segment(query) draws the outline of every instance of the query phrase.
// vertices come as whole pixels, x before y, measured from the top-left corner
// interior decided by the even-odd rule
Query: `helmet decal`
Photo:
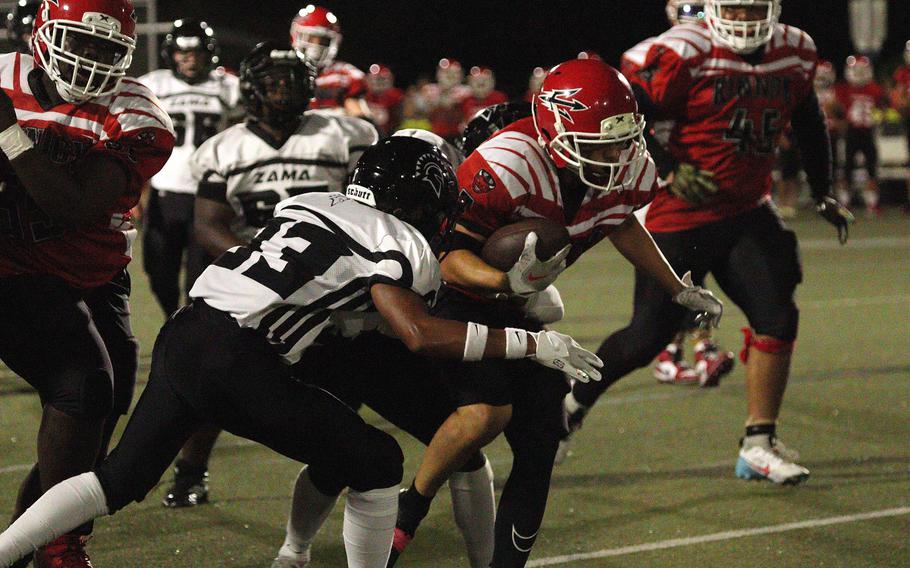
[[[575,122],[571,114],[573,112],[587,111],[589,107],[575,97],[582,89],[577,87],[576,89],[559,89],[543,91],[538,95],[542,105],[552,112],[558,113],[561,118],[571,123]]]

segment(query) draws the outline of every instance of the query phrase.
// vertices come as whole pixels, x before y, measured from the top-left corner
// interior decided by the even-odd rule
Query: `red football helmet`
[[[76,104],[114,92],[130,66],[136,43],[136,13],[130,0],[44,0],[39,8],[32,39],[32,49],[38,66],[42,67],[54,82],[61,97],[68,102]]]
[[[483,66],[473,66],[470,70],[467,80],[468,85],[471,89],[474,96],[479,99],[483,99],[492,93],[495,88],[495,75],[491,68]]]
[[[870,59],[865,56],[855,56],[851,55],[846,59],[846,63],[844,71],[845,78],[850,85],[857,86],[863,86],[872,82],[874,75],[872,65]]]
[[[316,66],[320,68],[330,65],[336,57],[342,38],[341,30],[336,17],[333,13],[322,7],[310,4],[298,12],[291,24],[290,33],[292,46],[298,51],[306,55]]]
[[[644,137],[645,119],[638,111],[638,105],[628,81],[615,69],[602,61],[575,59],[558,65],[549,71],[532,103],[533,118],[540,142],[558,167],[568,167],[576,171],[584,184],[603,191],[621,189],[614,184],[621,169],[628,168],[638,172],[645,164],[647,157],[646,145]]]
[[[438,62],[436,74],[437,82],[442,89],[449,89],[461,84],[464,79],[464,75],[463,68],[460,62],[454,59],[444,58]]]
[[[591,50],[585,50],[578,53],[577,59],[589,59],[598,60],[602,61],[602,57],[598,53]]]
[[[382,64],[374,63],[369,68],[369,73],[365,79],[370,92],[379,94],[388,90],[394,86],[394,75],[390,68]]]
[[[825,60],[820,60],[817,67],[816,75],[814,81],[814,88],[819,91],[826,90],[832,88],[836,80],[836,72],[832,63]]]

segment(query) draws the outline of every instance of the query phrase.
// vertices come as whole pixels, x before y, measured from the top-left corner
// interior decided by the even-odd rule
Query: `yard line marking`
[[[0,474],[11,473],[30,470],[34,464],[17,464],[13,465],[4,467],[0,467]]]
[[[832,517],[747,529],[728,531],[693,537],[680,538],[603,550],[537,559],[527,563],[528,567],[559,565],[580,561],[618,556],[706,543],[723,541],[746,537],[842,524],[910,514],[910,507],[895,508],[856,514]]]
[[[887,248],[906,248],[910,247],[910,238],[902,237],[878,237],[858,239],[851,239],[847,245],[842,245],[833,237],[830,239],[808,239],[799,241],[800,248],[804,250],[837,250]]]
[[[810,301],[798,301],[797,304],[800,308],[816,308],[839,307],[854,307],[889,304],[901,304],[910,302],[910,295],[894,295],[892,296],[849,297]]]

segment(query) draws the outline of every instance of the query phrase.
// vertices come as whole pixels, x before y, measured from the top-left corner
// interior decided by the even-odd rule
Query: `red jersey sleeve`
[[[689,52],[693,49],[684,45],[681,52],[668,45],[669,42],[681,42],[676,38],[665,38],[661,35],[650,47],[641,67],[627,77],[630,81],[639,85],[663,114],[672,114],[685,109],[688,100],[692,79],[690,68],[692,61],[698,54]]]
[[[515,210],[519,204],[511,195],[506,185],[478,152],[474,152],[462,163],[457,172],[459,187],[473,199],[473,203],[458,221],[460,225],[487,238],[497,229],[515,220]]]

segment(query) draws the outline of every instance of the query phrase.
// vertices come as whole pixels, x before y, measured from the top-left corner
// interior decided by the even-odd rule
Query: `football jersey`
[[[646,39],[640,42],[622,54],[621,60],[621,71],[624,76],[628,77],[632,77],[643,68],[646,58],[651,46],[658,37],[654,36]],[[649,117],[649,125],[653,137],[664,149],[668,146],[671,133],[675,123],[673,120],[664,120],[657,117]]]
[[[480,99],[472,95],[464,99],[461,105],[461,111],[464,122],[470,121],[476,113],[490,106],[503,103],[508,102],[508,98],[502,91],[494,90],[485,97]],[[464,123],[460,126],[463,130]]]
[[[569,258],[570,263],[609,234],[636,209],[648,203],[658,188],[656,167],[650,157],[638,172],[624,166],[616,175],[620,189],[607,192],[584,186],[587,190],[580,207],[571,220],[566,217],[557,169],[538,141],[532,117],[526,117],[499,131],[477,148],[457,170],[459,186],[467,191],[475,202],[459,219],[460,224],[485,237],[501,227],[525,218],[543,217],[565,226],[571,238],[572,248]]]
[[[366,85],[364,73],[352,64],[340,61],[335,61],[321,71],[316,80],[314,98],[309,107],[315,109],[322,108],[327,109],[343,107],[347,99],[364,97],[366,93]]]
[[[282,143],[276,141],[253,122],[235,125],[209,139],[191,156],[188,168],[199,187],[199,196],[229,204],[237,214],[231,230],[241,239],[248,240],[271,218],[275,205],[286,198],[309,192],[342,191],[348,175],[365,149],[378,140],[376,129],[365,120],[331,114],[321,111],[306,111],[298,130]]]
[[[186,164],[196,148],[226,126],[226,114],[238,104],[240,95],[238,78],[221,70],[212,70],[206,80],[191,84],[180,79],[170,70],[155,70],[139,78],[159,99],[162,107],[172,119],[176,136],[175,147],[170,158],[161,171],[152,178],[151,183],[155,189],[181,193],[195,193],[196,186]]]
[[[910,65],[904,65],[897,68],[894,72],[892,77],[894,85],[894,98],[896,103],[903,103],[905,106],[898,106],[898,110],[905,118],[910,118]]]
[[[375,124],[384,135],[388,135],[396,129],[401,119],[402,108],[404,97],[403,90],[393,87],[379,93],[367,93],[366,100]]]
[[[369,288],[378,283],[398,286],[412,290],[432,305],[441,284],[439,264],[427,241],[416,229],[390,215],[334,192],[300,195],[281,202],[275,209],[275,216],[249,245],[230,249],[209,266],[197,280],[190,293],[191,297],[204,299],[208,304],[233,316],[239,325],[262,333],[288,363],[294,363],[320,335],[352,328],[344,321],[364,316],[364,312],[375,312]]]
[[[779,24],[775,26],[771,39],[761,48],[754,65],[739,54],[715,41],[705,24],[686,23],[675,26],[659,36],[650,47],[643,66],[628,79],[642,88],[656,106],[658,118],[673,118],[676,122],[670,137],[669,149],[677,160],[714,173],[719,192],[706,205],[696,206],[665,191],[657,195],[648,212],[646,228],[656,232],[681,231],[749,211],[769,199],[777,143],[794,110],[812,89],[817,60],[814,42],[805,32],[791,26]]]
[[[418,94],[422,108],[425,108],[431,125],[431,130],[438,135],[450,140],[458,137],[461,133],[461,125],[465,120],[461,106],[462,102],[472,94],[469,87],[465,85],[457,85],[444,91],[437,83],[431,83],[423,86]]]
[[[137,234],[128,213],[138,202],[142,186],[167,160],[174,143],[174,134],[170,118],[161,108],[157,99],[143,84],[131,79],[123,79],[115,92],[78,105],[63,102],[45,111],[32,92],[27,78],[31,72],[39,73],[30,54],[9,53],[0,55],[0,85],[15,107],[19,124],[35,145],[35,149],[57,164],[66,164],[91,156],[101,155],[117,160],[128,175],[129,188],[108,211],[99,211],[97,222],[75,229],[65,229],[56,225],[29,197],[4,156],[0,161],[0,277],[24,274],[41,274],[57,276],[76,288],[92,288],[106,283],[126,266],[130,259],[130,244]]]
[[[835,87],[835,91],[838,102],[844,110],[844,116],[850,129],[868,130],[874,128],[876,124],[874,113],[878,109],[884,106],[884,91],[881,86],[873,82],[862,86],[854,86],[847,83],[838,83]]]

